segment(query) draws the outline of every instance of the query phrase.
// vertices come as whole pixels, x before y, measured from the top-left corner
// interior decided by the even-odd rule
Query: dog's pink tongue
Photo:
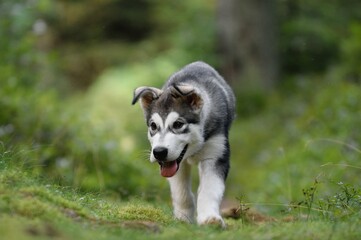
[[[177,161],[172,161],[174,162],[167,162],[167,163],[160,166],[160,171],[162,176],[168,178],[174,176],[178,169],[178,166]]]

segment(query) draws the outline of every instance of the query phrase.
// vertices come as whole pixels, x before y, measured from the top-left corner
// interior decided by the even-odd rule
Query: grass
[[[23,169],[14,166],[10,166],[9,162],[1,160],[0,184],[0,201],[1,221],[0,234],[7,239],[28,239],[40,237],[48,238],[51,237],[58,237],[62,239],[108,239],[125,236],[136,229],[139,236],[144,236],[149,232],[158,232],[161,225],[169,224],[173,221],[170,216],[169,210],[157,208],[151,204],[137,200],[129,202],[122,202],[109,199],[104,199],[99,195],[80,192],[68,187],[61,187],[49,181],[28,173]],[[7,160],[15,160],[13,157]]]
[[[216,228],[184,224],[173,219],[167,182],[159,176],[157,167],[148,162],[146,132],[140,106],[130,106],[132,91],[136,86],[145,85],[159,86],[176,68],[176,64],[168,61],[168,57],[160,57],[151,62],[107,71],[88,91],[65,99],[60,99],[55,92],[28,91],[9,87],[0,98],[3,104],[2,120],[7,124],[0,125],[1,141],[0,166],[0,235],[7,239],[57,238],[62,239],[166,239],[203,238],[230,239],[297,239],[304,238],[319,239],[360,238],[361,185],[358,181],[361,167],[359,163],[361,135],[359,126],[361,97],[358,84],[317,76],[299,80],[292,80],[290,85],[283,86],[268,95],[244,96],[238,103],[239,113],[230,133],[232,164],[227,186],[226,199],[239,201],[239,207],[231,211],[237,215],[237,219],[227,219],[228,229],[224,231]],[[9,97],[15,94],[17,101]]]
[[[187,238],[198,239],[292,239],[355,239],[361,236],[359,225],[361,221],[359,215],[354,215],[344,219],[335,219],[316,217],[307,219],[298,214],[292,215],[288,214],[281,217],[260,221],[250,218],[246,221],[227,219],[228,230],[222,230],[212,227],[200,227],[179,222],[172,219],[170,207],[167,203],[163,202],[156,205],[141,200],[121,201],[115,201],[99,194],[82,193],[71,188],[59,186],[39,177],[29,175],[22,169],[11,166],[2,159],[0,177],[0,222],[0,234],[5,239],[144,239],[183,239]],[[360,206],[354,210],[360,211]]]
[[[79,192],[71,188],[58,186],[38,177],[32,176],[17,167],[9,167],[8,163],[2,159],[0,177],[0,199],[1,221],[0,232],[4,239],[46,239],[50,238],[63,239],[140,239],[146,238],[151,239],[182,239],[187,238],[202,239],[206,238],[225,239],[237,239],[241,238],[252,239],[299,239],[303,238],[322,239],[356,238],[361,236],[361,232],[358,226],[361,222],[359,216],[350,216],[346,219],[333,219],[317,217],[308,219],[298,218],[299,214],[283,216],[262,222],[257,222],[251,219],[244,221],[227,219],[228,229],[222,230],[211,227],[199,227],[178,222],[172,219],[170,207],[166,202],[157,205],[137,199],[125,202],[121,201],[115,201],[104,196]]]

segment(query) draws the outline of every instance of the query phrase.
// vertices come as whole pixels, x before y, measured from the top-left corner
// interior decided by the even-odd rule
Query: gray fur
[[[185,67],[171,76],[161,90],[165,91],[172,86],[182,84],[190,84],[200,91],[201,96],[206,96],[211,101],[207,104],[211,106],[211,110],[208,115],[205,124],[204,138],[206,140],[213,135],[220,133],[224,133],[227,137],[231,123],[235,116],[235,97],[232,90],[222,77],[218,74],[219,73],[206,63],[198,61],[190,64]],[[221,90],[220,86],[221,86],[225,89]]]
[[[222,77],[218,74],[219,73],[206,63],[198,61],[190,64],[174,74],[169,78],[161,90],[162,93],[158,96],[153,88],[149,87],[148,90],[154,96],[154,100],[147,109],[143,109],[144,111],[147,124],[152,113],[159,112],[164,117],[171,111],[174,109],[174,100],[171,94],[173,90],[172,87],[183,84],[189,84],[193,86],[203,98],[208,99],[207,105],[211,106],[211,110],[206,117],[204,136],[205,140],[206,140],[213,135],[220,133],[228,135],[228,131],[235,116],[235,98],[232,90]],[[140,91],[135,91],[133,102],[134,105],[141,96],[139,95],[144,92],[146,87],[139,87]],[[198,116],[195,116],[185,108],[179,109],[181,115],[189,115],[191,119],[196,120]]]

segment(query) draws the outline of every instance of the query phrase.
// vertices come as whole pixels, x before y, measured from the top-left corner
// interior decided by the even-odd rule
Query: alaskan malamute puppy
[[[189,222],[193,222],[195,209],[197,209],[197,224],[218,224],[224,227],[224,222],[220,214],[220,205],[225,188],[225,182],[229,169],[230,148],[228,138],[228,133],[235,114],[235,97],[230,87],[222,77],[208,64],[201,62],[194,62],[172,75],[161,89],[143,86],[137,88],[134,93],[133,105],[139,100],[145,116],[146,123],[148,127],[148,138],[151,144],[150,162],[157,162],[160,166],[160,174],[168,179],[171,191],[175,218]],[[196,204],[191,188],[191,165],[198,165],[200,181]]]

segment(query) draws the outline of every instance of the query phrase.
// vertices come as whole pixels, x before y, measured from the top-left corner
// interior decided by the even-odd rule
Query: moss
[[[27,172],[14,167],[9,167],[11,168],[0,172],[0,209],[2,213],[13,214],[30,218],[55,219],[62,219],[67,217],[76,218],[83,217],[81,218],[95,219],[95,217],[87,210],[75,201],[68,200],[64,196],[64,191],[70,195],[71,195],[70,191],[65,191],[51,184],[44,186],[42,182],[35,177],[30,176]]]
[[[49,215],[53,217],[57,215],[58,215],[56,209],[55,209],[51,206],[37,199],[29,197],[21,199],[13,199],[10,203],[11,208],[12,212],[29,218],[44,217],[49,216]]]
[[[165,224],[170,222],[172,218],[162,210],[158,208],[156,208],[148,204],[136,203],[130,203],[125,206],[118,209],[118,216],[120,219],[129,220],[137,220],[150,221],[157,222]]]
[[[77,215],[88,218],[92,218],[91,214],[81,206],[77,203],[66,199],[58,194],[55,193],[43,187],[35,186],[32,186],[20,189],[20,192],[23,193],[32,195],[32,196],[40,198],[58,207],[58,208],[69,209],[76,212]]]
[[[50,183],[46,183],[41,180],[14,167],[10,167],[5,171],[0,171],[0,179],[5,180],[0,183],[0,209],[1,213],[0,220],[0,235],[6,239],[46,239],[50,238],[73,239],[167,239],[183,239],[187,238],[198,239],[212,238],[219,239],[269,239],[273,238],[282,239],[300,239],[301,237],[321,239],[332,237],[337,238],[359,238],[361,234],[359,229],[360,219],[356,217],[343,219],[339,221],[333,222],[326,219],[315,219],[311,221],[297,220],[288,223],[280,221],[265,222],[261,224],[249,224],[238,220],[226,220],[229,226],[228,230],[224,231],[209,227],[200,227],[196,225],[184,224],[173,220],[170,211],[137,199],[126,202],[116,201],[100,196],[91,195],[77,192],[70,188],[60,187]]]

